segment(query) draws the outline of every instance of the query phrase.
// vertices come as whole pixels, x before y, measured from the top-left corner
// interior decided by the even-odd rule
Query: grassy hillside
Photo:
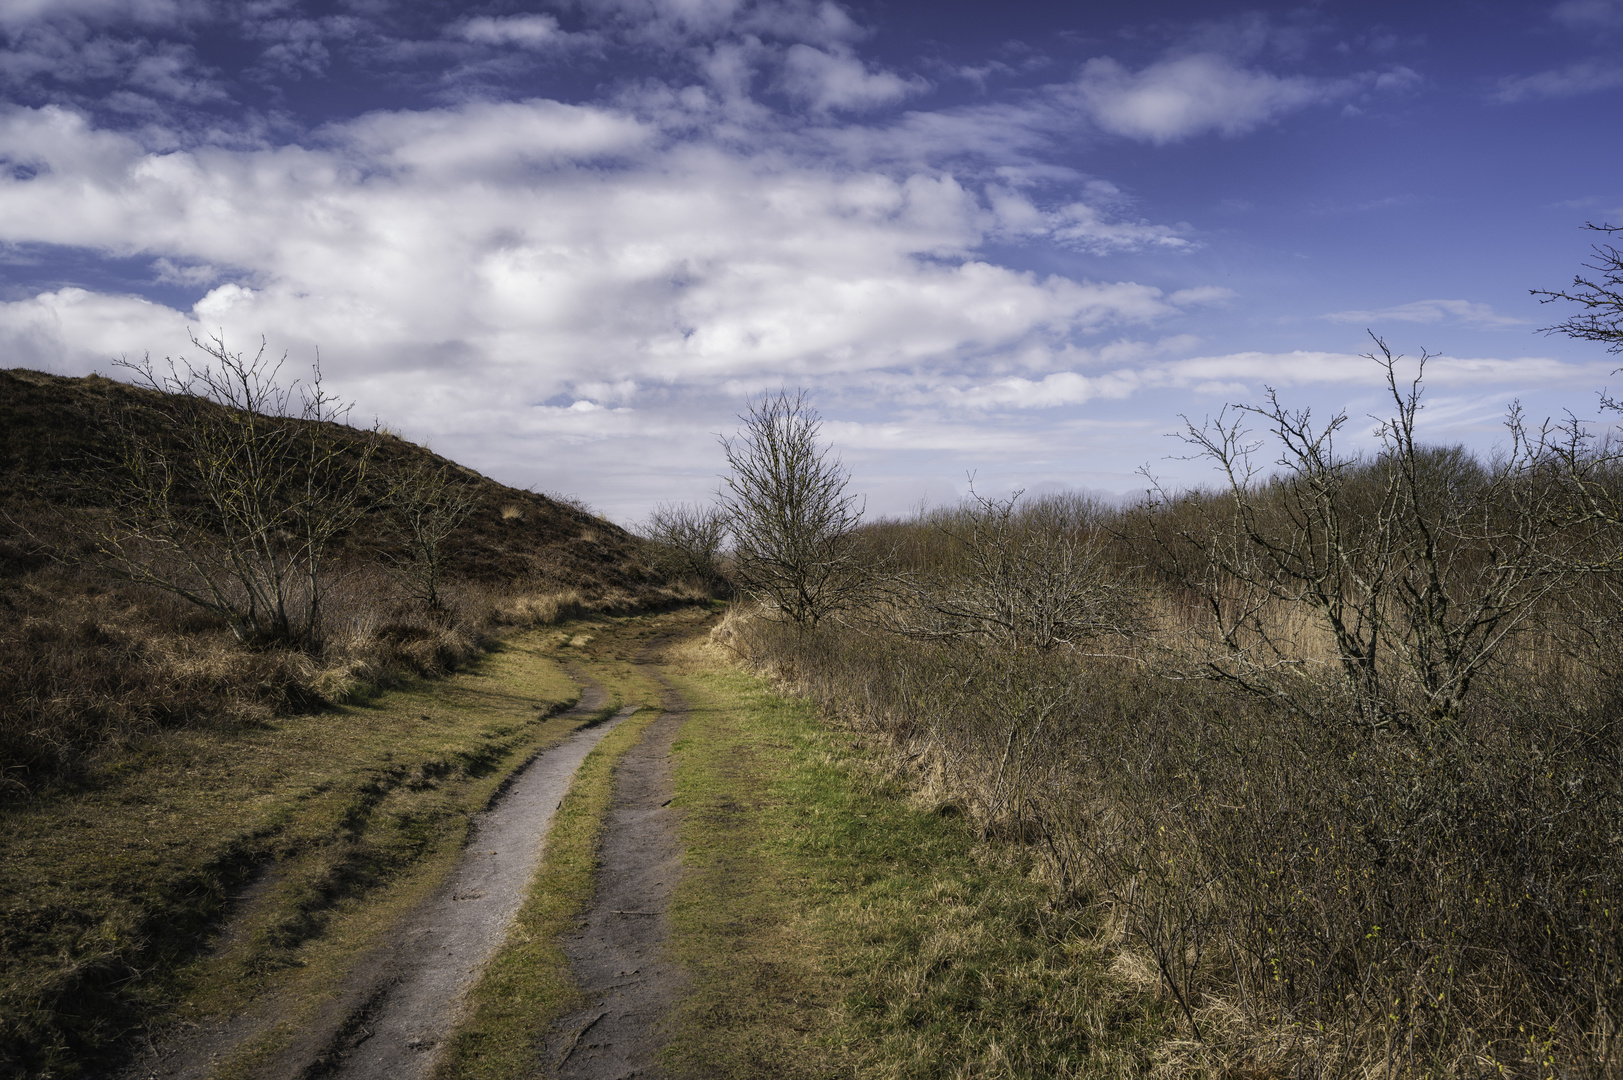
[[[95,542],[131,503],[127,450],[138,442],[167,450],[178,445],[171,398],[103,377],[67,378],[24,370],[0,371],[0,797],[37,792],[66,780],[87,780],[148,734],[177,726],[236,727],[364,696],[407,675],[444,673],[476,654],[501,625],[533,625],[592,611],[626,612],[696,597],[695,589],[672,586],[647,560],[643,542],[581,506],[499,484],[390,434],[325,423],[317,431],[347,461],[370,455],[354,521],[332,540],[324,570],[324,628],[317,644],[245,647],[221,617],[162,590],[127,580]],[[415,599],[395,568],[407,561],[408,536],[389,502],[390,489],[411,472],[442,471],[466,499],[467,513],[441,545],[444,596],[437,611]],[[196,508],[201,497],[183,478],[174,495],[177,505]],[[226,412],[205,402],[189,402],[208,420]]]

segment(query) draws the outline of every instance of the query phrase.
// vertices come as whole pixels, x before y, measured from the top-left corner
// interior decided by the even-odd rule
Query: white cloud
[[[1379,310],[1351,310],[1327,314],[1323,317],[1332,321],[1357,324],[1372,327],[1386,322],[1433,323],[1449,322],[1456,325],[1484,329],[1509,329],[1529,325],[1529,320],[1501,314],[1494,311],[1490,305],[1463,300],[1427,299]]]
[[[198,287],[212,284],[221,277],[221,271],[210,264],[180,265],[167,258],[157,258],[152,265],[156,280],[160,283]]]
[[[469,177],[505,168],[588,159],[630,151],[645,142],[653,133],[639,121],[616,110],[542,100],[476,104],[455,108],[373,113],[331,127],[321,134],[372,166],[382,165],[436,175]]]
[[[68,19],[77,19],[95,23],[130,22],[150,24],[173,24],[205,14],[208,6],[201,0],[0,0],[0,27],[11,29],[41,22]]]
[[[1104,131],[1160,145],[1212,131],[1231,136],[1245,133],[1297,110],[1343,97],[1354,88],[1350,82],[1277,75],[1240,67],[1226,57],[1208,52],[1162,60],[1135,73],[1109,56],[1088,60],[1074,86],[1077,103]]]
[[[926,88],[927,84],[918,79],[905,79],[892,72],[871,69],[860,59],[843,49],[825,51],[800,42],[789,47],[784,61],[783,84],[788,92],[818,110],[859,110],[892,103]]]
[[[1185,249],[1195,246],[1181,234],[1185,229],[1165,225],[1114,220],[1096,206],[1081,201],[1068,204],[1058,211],[1050,235],[1056,240],[1067,245],[1100,253],[1148,248]]]
[[[847,124],[814,132],[844,158],[875,163],[935,163],[976,157],[1006,163],[1035,164],[1034,154],[1077,125],[1074,117],[1052,106],[1047,94],[1028,104],[1001,103],[934,110],[909,111],[896,120],[873,126]]]
[[[1493,98],[1501,103],[1512,103],[1529,99],[1573,97],[1623,86],[1623,66],[1611,60],[1587,60],[1527,76],[1514,76],[1501,79]]]
[[[502,17],[482,16],[467,19],[447,29],[450,35],[472,43],[496,46],[509,45],[532,49],[544,48],[562,43],[570,36],[561,31],[557,18],[544,14],[527,14]]]
[[[615,24],[621,37],[663,49],[683,48],[699,40],[716,41],[726,37],[753,37],[784,42],[803,42],[824,47],[844,45],[865,36],[865,31],[855,23],[841,5],[825,0],[586,0],[580,6],[589,16]]]
[[[1027,193],[1012,185],[994,184],[987,186],[986,198],[995,222],[995,231],[1003,238],[1029,240],[1046,239],[1068,247],[1101,254],[1159,248],[1170,250],[1190,249],[1195,246],[1185,235],[1189,227],[1122,220],[1111,212],[1113,204],[1120,204],[1112,187],[1094,183],[1080,185],[1086,198],[1047,208],[1040,207]]]
[[[0,49],[0,80],[18,88],[43,79],[65,87],[92,81],[115,81],[129,90],[173,102],[192,104],[224,100],[227,96],[219,84],[219,73],[200,63],[190,44],[152,40],[142,37],[118,38],[102,34],[91,35],[82,26],[61,27],[48,25],[32,27],[11,35],[6,49]]]
[[[1241,400],[1258,395],[1265,386],[1374,386],[1380,374],[1368,356],[1298,349],[1287,353],[1243,352],[1159,362],[1143,362],[1092,375],[1072,370],[1052,372],[1037,378],[1011,376],[980,383],[964,382],[932,388],[931,395],[944,405],[975,410],[1002,409],[1044,409],[1080,405],[1096,399],[1121,400],[1141,393],[1178,389]],[[1484,384],[1590,386],[1605,373],[1604,365],[1566,363],[1546,357],[1492,358],[1461,358],[1438,356],[1426,363],[1426,384],[1436,387],[1476,387]]]
[[[119,356],[140,357],[150,342],[154,353],[185,342],[186,321],[182,315],[166,307],[136,297],[96,294],[75,287],[40,294],[28,300],[0,303],[0,340],[5,343],[9,363],[60,374],[82,375],[88,367],[106,367]]]
[[[1425,78],[1413,69],[1400,65],[1374,75],[1373,87],[1379,92],[1406,92],[1415,90],[1425,82]]]
[[[1235,298],[1237,294],[1233,290],[1218,286],[1197,286],[1176,291],[1168,297],[1170,302],[1179,306],[1220,306]]]
[[[194,319],[243,339],[265,333],[291,347],[320,346],[340,371],[456,372],[539,402],[584,383],[690,387],[732,378],[769,379],[920,364],[959,365],[994,351],[1040,358],[1079,334],[1155,321],[1178,311],[1157,289],[1128,282],[1088,282],[1013,270],[973,257],[989,223],[977,194],[942,174],[889,175],[698,145],[667,145],[640,122],[614,110],[539,101],[367,116],[326,130],[320,147],[150,152],[129,136],[97,130],[68,109],[14,109],[0,116],[0,143],[41,170],[31,180],[0,179],[0,240],[149,255],[167,278],[212,283],[211,268],[231,266],[254,282],[220,284],[190,313],[173,312],[149,325],[176,326]],[[131,335],[125,349],[173,347],[169,339]],[[614,168],[587,167],[608,153],[624,159]]]

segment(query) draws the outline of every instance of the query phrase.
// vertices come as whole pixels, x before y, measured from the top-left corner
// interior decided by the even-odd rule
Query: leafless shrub
[[[1559,300],[1578,304],[1582,310],[1561,323],[1543,329],[1544,333],[1561,333],[1577,339],[1607,343],[1609,352],[1623,353],[1623,254],[1614,245],[1602,243],[1593,246],[1594,260],[1585,267],[1600,276],[1598,280],[1580,273],[1574,277],[1571,291],[1530,290],[1543,304]],[[1623,227],[1591,223],[1585,227],[1595,232],[1613,235],[1623,231]]]
[[[395,571],[408,596],[433,610],[442,610],[446,562],[442,546],[467,516],[477,501],[473,486],[450,475],[452,466],[418,462],[394,479],[388,492],[387,501],[406,538],[406,555],[394,560]]]
[[[157,437],[134,424],[126,425],[122,459],[111,478],[118,501],[114,521],[94,537],[111,567],[129,580],[166,590],[222,618],[241,642],[314,645],[320,642],[323,599],[332,581],[325,559],[332,540],[358,519],[376,432],[358,432],[349,441],[335,437],[333,426],[343,420],[348,410],[324,390],[318,365],[308,385],[283,387],[276,382],[282,362],[268,360],[263,345],[252,359],[230,351],[221,338],[191,339],[206,358],[201,365],[171,360],[162,372],[149,361],[121,362],[143,386],[162,394],[155,407],[165,414],[167,432]]]
[[[722,567],[723,549],[727,534],[727,516],[720,507],[689,503],[660,503],[636,532],[653,546],[656,570],[669,579],[691,581],[711,590],[724,590],[726,585]]]
[[[971,497],[963,506],[929,515],[929,522],[947,541],[949,550],[913,561],[901,579],[905,601],[892,607],[891,627],[906,636],[923,639],[973,641],[1015,651],[1031,648],[1046,650],[1132,633],[1143,625],[1132,577],[1111,564],[1108,535],[1096,525],[1097,507],[1068,505],[1053,499],[1020,505],[1021,491],[1001,500],[982,496],[971,487]]]
[[[1105,519],[1096,567],[1117,579],[1148,560],[1151,572],[1136,585],[1146,624],[1107,650],[963,647],[990,635],[899,637],[857,617],[805,631],[763,620],[730,619],[726,641],[737,654],[819,700],[827,716],[888,740],[928,801],[967,815],[984,835],[1023,845],[1046,866],[1058,902],[1091,906],[1121,972],[1159,987],[1179,1032],[1164,1048],[1163,1075],[1623,1077],[1616,1018],[1623,1015],[1623,681],[1606,628],[1623,618],[1614,579],[1620,462],[1574,425],[1530,431],[1513,411],[1510,448],[1488,460],[1414,440],[1419,385],[1400,385],[1386,368],[1397,413],[1380,454],[1339,457],[1332,437],[1271,400],[1259,414],[1284,428],[1285,470],[1273,478],[1246,471],[1249,444],[1229,419],[1205,433],[1237,477],[1218,492],[1185,493]],[[870,527],[867,546],[910,568],[934,565],[945,578],[985,572],[928,516]]]
[[[1383,449],[1369,460],[1338,453],[1334,441],[1348,421],[1343,412],[1316,428],[1308,412],[1288,410],[1271,391],[1266,405],[1233,407],[1205,425],[1188,424],[1184,439],[1222,472],[1222,494],[1178,496],[1159,490],[1144,513],[1146,554],[1175,586],[1197,598],[1205,617],[1191,624],[1203,644],[1202,670],[1309,715],[1322,716],[1347,702],[1371,732],[1394,725],[1428,740],[1451,738],[1466,697],[1509,640],[1533,629],[1532,621],[1593,562],[1596,516],[1573,499],[1597,466],[1578,428],[1530,431],[1515,407],[1506,422],[1511,444],[1504,454],[1483,464],[1460,448],[1427,447],[1416,440],[1415,423],[1421,404],[1420,375],[1400,386],[1394,354],[1377,338],[1378,357],[1396,412],[1377,427]],[[1298,607],[1314,612],[1334,642],[1332,664],[1344,695],[1325,697],[1321,663],[1281,632],[1280,612]],[[1279,449],[1278,471],[1265,477],[1254,456],[1262,446],[1243,425],[1247,417],[1260,418]]]

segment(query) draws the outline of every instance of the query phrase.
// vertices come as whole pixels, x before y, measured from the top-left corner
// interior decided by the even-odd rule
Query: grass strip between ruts
[[[910,806],[906,791],[872,767],[877,758],[845,733],[818,722],[812,703],[781,697],[764,680],[730,670],[707,649],[689,649],[690,669],[673,675],[691,710],[677,750],[677,805],[684,809],[685,871],[672,906],[673,948],[693,976],[665,1060],[676,1075],[711,1078],[914,1077],[1120,1077],[1144,1075],[1166,1030],[1166,1007],[1132,992],[1108,974],[1095,929],[1078,910],[1051,906],[1046,886],[1028,876],[1016,855],[979,841],[961,819]]]
[[[513,1080],[541,1073],[540,1043],[552,1022],[581,1000],[560,942],[593,898],[600,838],[613,795],[615,766],[660,714],[658,708],[645,708],[608,733],[583,761],[550,826],[540,867],[503,945],[468,998],[465,1020],[448,1042],[433,1074],[440,1080]]]

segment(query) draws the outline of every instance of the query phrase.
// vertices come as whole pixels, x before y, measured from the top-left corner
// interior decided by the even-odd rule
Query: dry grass
[[[133,741],[176,727],[223,728],[364,698],[403,679],[454,672],[510,629],[550,624],[586,613],[621,614],[705,601],[707,594],[660,571],[645,544],[579,504],[504,487],[389,435],[378,439],[358,521],[332,542],[320,631],[301,648],[238,646],[217,619],[168,595],[120,583],[86,538],[100,533],[121,501],[117,464],[130,433],[164,442],[162,396],[100,378],[68,379],[27,371],[0,371],[0,799],[25,797],[56,785],[84,782]],[[411,560],[409,540],[386,495],[393,478],[428,469],[459,477],[472,510],[442,543],[443,608],[428,610],[386,569]],[[327,425],[335,445],[347,446],[365,437],[340,425]]]
[[[1555,607],[1497,654],[1447,740],[1428,741],[1334,717],[1349,701],[1336,684],[1337,653],[1319,618],[1303,607],[1273,604],[1261,623],[1295,673],[1294,699],[1315,704],[1314,721],[1281,700],[1202,678],[1201,611],[1176,591],[1148,577],[1139,582],[1147,629],[1138,636],[1045,651],[1006,650],[979,641],[913,642],[858,625],[805,634],[738,612],[716,629],[715,640],[785,686],[820,703],[824,717],[889,744],[918,807],[962,814],[983,838],[1029,857],[1059,906],[1097,919],[1117,977],[1162,1001],[1180,1033],[1162,1046],[1156,1069],[1163,1076],[1623,1076],[1615,1025],[1623,1007],[1623,679],[1600,635],[1582,641],[1571,625],[1613,625],[1592,594],[1584,611]],[[1121,551],[1116,572],[1131,572],[1131,551]],[[887,524],[892,542],[907,523]]]

